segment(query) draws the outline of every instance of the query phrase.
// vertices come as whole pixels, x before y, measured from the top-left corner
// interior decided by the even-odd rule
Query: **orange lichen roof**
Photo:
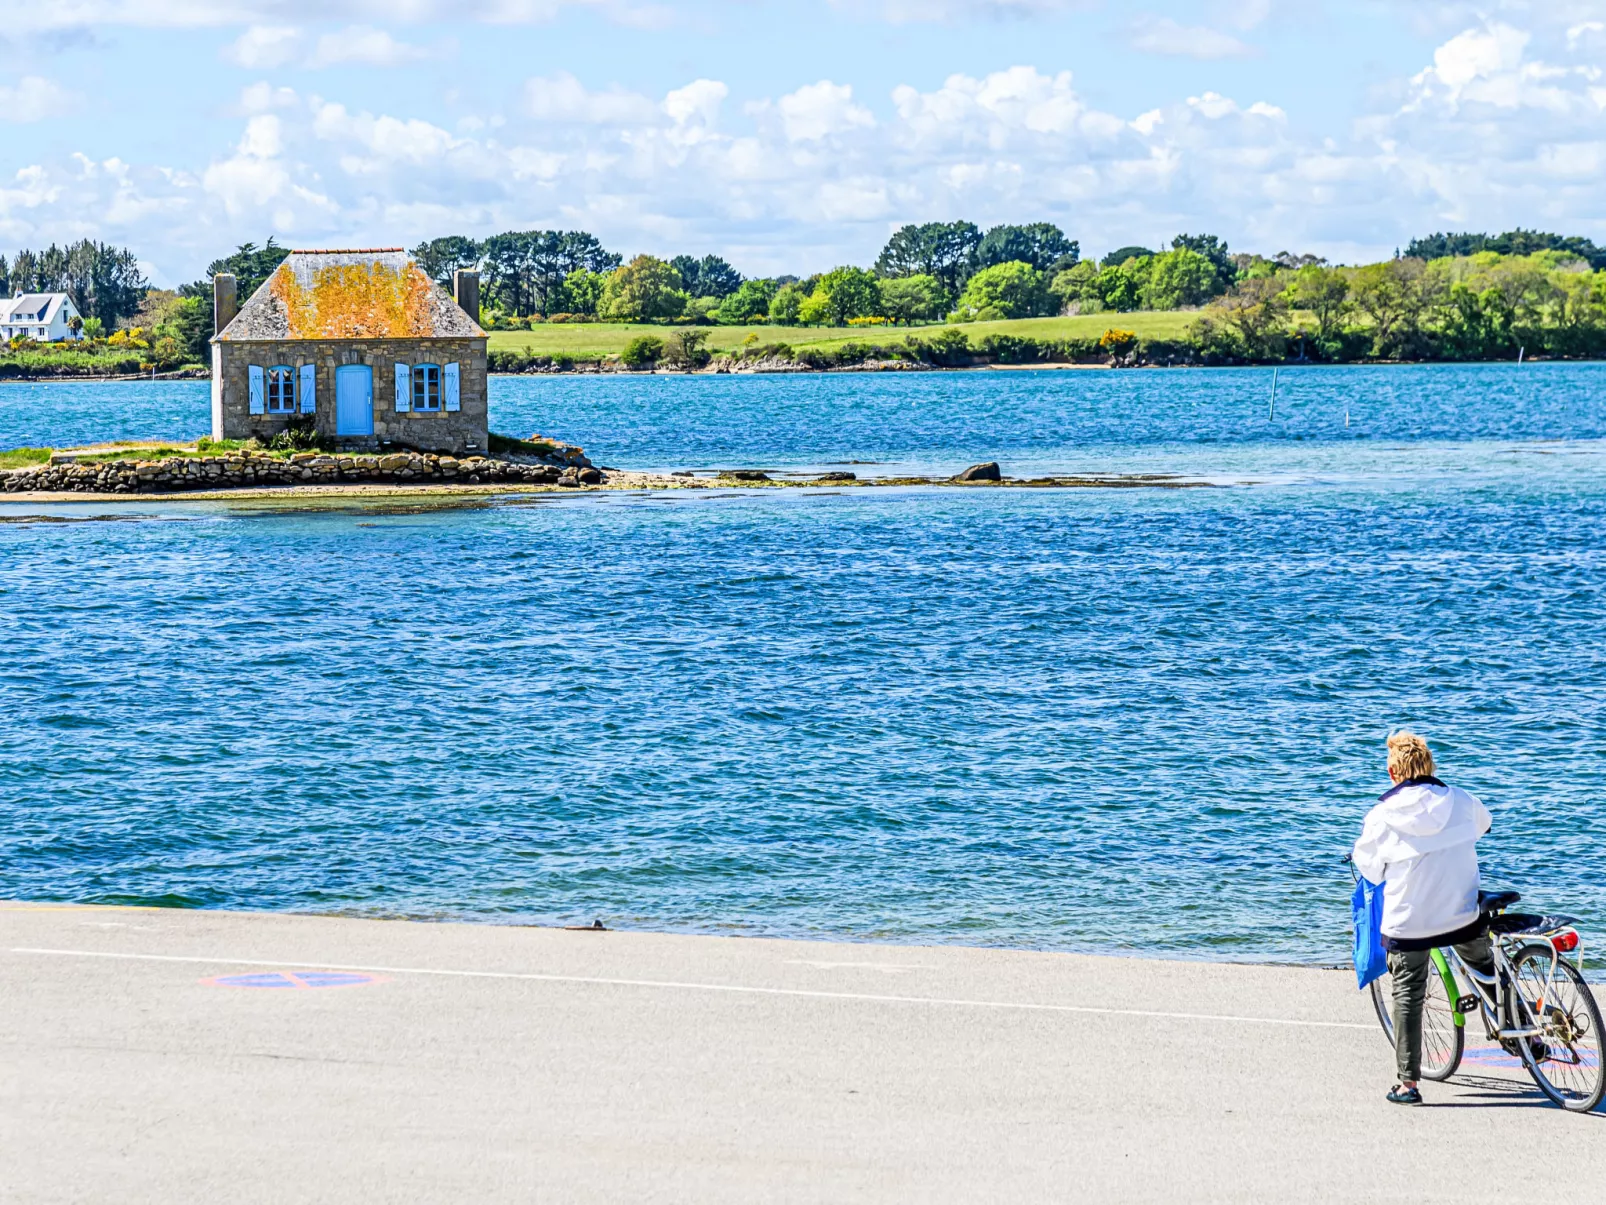
[[[218,338],[225,340],[284,339],[299,340],[454,337],[484,336],[484,331],[399,248],[363,250],[292,251]]]

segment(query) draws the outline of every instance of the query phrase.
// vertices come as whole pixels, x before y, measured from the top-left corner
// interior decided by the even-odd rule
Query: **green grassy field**
[[[1194,312],[1136,312],[970,323],[959,326],[975,343],[989,334],[1011,334],[1046,339],[1099,336],[1113,328],[1132,331],[1145,338],[1178,338],[1199,315]],[[518,350],[531,354],[589,359],[619,353],[632,338],[647,333],[661,338],[676,328],[672,326],[605,323],[583,324],[540,324],[530,331],[491,332],[489,339],[490,350]],[[707,347],[716,352],[740,348],[753,336],[753,344],[785,343],[795,348],[834,346],[849,342],[886,343],[900,341],[908,334],[930,335],[944,328],[942,324],[911,327],[877,326],[854,328],[754,326],[720,326],[697,328],[708,333]]]

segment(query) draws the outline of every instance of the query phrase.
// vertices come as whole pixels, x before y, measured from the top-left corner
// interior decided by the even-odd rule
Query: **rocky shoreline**
[[[104,459],[82,464],[70,454],[56,454],[51,463],[0,472],[0,493],[33,492],[111,494],[152,494],[238,488],[375,483],[401,484],[502,483],[576,488],[604,484],[608,477],[581,455],[562,465],[530,458],[466,457],[410,452],[367,454],[304,452],[283,459],[263,452],[238,451],[212,456],[172,456],[156,459]]]

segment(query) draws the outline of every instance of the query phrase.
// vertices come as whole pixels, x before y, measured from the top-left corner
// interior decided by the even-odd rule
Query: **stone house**
[[[217,334],[212,339],[212,436],[216,439],[270,439],[299,417],[309,417],[321,435],[352,449],[394,447],[457,454],[487,452],[487,335],[472,315],[478,315],[478,275],[469,271],[456,273],[454,298],[428,278],[403,249],[293,252],[237,311],[234,277],[222,274],[214,278]]]

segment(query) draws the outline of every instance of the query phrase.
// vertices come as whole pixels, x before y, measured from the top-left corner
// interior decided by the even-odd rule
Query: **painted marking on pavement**
[[[1282,1018],[975,999],[885,995],[743,985],[512,972],[325,963],[326,969],[390,975],[411,975],[629,987],[896,1004],[1203,1021],[1295,1027],[1377,1031],[1376,1024],[1292,1018]],[[178,956],[44,948],[12,947],[10,954],[210,965],[283,968],[305,967],[308,963],[222,957]]]
[[[217,976],[200,980],[203,985],[230,988],[265,989],[289,989],[302,990],[367,986],[385,982],[383,978],[373,975],[348,971],[277,971],[238,975]]]

